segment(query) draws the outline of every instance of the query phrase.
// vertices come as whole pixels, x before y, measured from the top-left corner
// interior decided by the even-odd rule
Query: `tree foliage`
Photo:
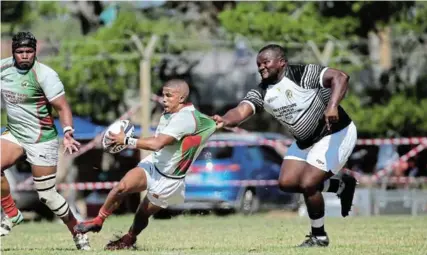
[[[139,100],[139,67],[140,55],[130,38],[133,33],[142,39],[143,45],[147,45],[148,41],[153,33],[157,34],[160,38],[186,33],[185,28],[180,21],[164,17],[156,20],[147,18],[138,12],[124,10],[120,12],[115,22],[109,27],[102,27],[82,40],[78,40],[71,43],[63,42],[59,57],[47,59],[47,63],[56,69],[65,84],[68,98],[75,114],[90,116],[96,121],[103,122],[109,122],[115,119],[129,107],[127,99]],[[153,73],[152,83],[158,85],[157,74]],[[182,50],[182,46],[174,45],[172,50]],[[155,65],[160,59],[156,56],[151,63]]]

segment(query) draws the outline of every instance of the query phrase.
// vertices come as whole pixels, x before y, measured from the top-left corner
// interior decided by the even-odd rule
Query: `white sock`
[[[319,240],[322,240],[323,241],[327,239],[327,236],[317,236],[315,237]]]
[[[311,227],[315,228],[319,228],[323,226],[324,226],[324,217],[321,217],[321,218],[314,220],[311,219]]]

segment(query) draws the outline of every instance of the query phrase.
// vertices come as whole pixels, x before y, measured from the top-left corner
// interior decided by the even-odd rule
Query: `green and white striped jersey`
[[[157,152],[153,152],[153,162],[156,168],[163,174],[167,176],[177,177],[184,176],[205,145],[210,136],[216,131],[216,124],[212,119],[196,110],[192,104],[189,104],[176,113],[162,115],[156,131],[156,136],[161,133],[176,138],[176,142],[166,146]]]

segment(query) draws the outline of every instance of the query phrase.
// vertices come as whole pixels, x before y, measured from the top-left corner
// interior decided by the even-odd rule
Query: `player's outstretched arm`
[[[158,136],[154,137],[138,138],[134,138],[126,136],[123,129],[122,127],[121,130],[118,134],[110,133],[106,136],[112,141],[109,143],[113,144],[114,143],[120,145],[128,145],[140,149],[153,151],[157,151],[161,149],[167,145],[174,143],[177,139],[175,137],[164,134],[158,134]]]
[[[158,151],[160,150],[167,145],[174,143],[177,140],[173,137],[168,135],[162,134],[157,134],[159,135],[155,137],[151,137],[136,139],[136,141],[129,141],[134,138],[128,138],[127,144],[132,145],[133,145],[132,142],[136,143],[135,144],[134,146],[139,149],[154,151]]]
[[[254,113],[253,107],[248,103],[244,101],[243,101],[236,107],[228,111],[227,112],[224,116],[215,115],[211,118],[216,121],[217,125],[217,129],[224,128],[228,128],[237,126],[241,123],[250,118]]]

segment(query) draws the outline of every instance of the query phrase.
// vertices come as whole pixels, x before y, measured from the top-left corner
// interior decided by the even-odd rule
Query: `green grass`
[[[390,217],[357,217],[345,219],[339,218],[330,218],[325,222],[331,242],[330,247],[326,248],[304,249],[293,248],[300,243],[309,229],[307,219],[276,212],[247,217],[236,215],[226,217],[206,216],[182,216],[167,220],[158,220],[152,219],[147,229],[138,237],[138,251],[121,251],[117,252],[103,251],[104,245],[116,234],[127,229],[133,219],[129,216],[119,217],[112,217],[108,219],[102,231],[97,234],[90,234],[92,252],[80,252],[76,251],[70,235],[63,224],[46,222],[38,223],[28,223],[15,227],[11,234],[1,240],[1,250],[4,255],[14,254],[18,255],[81,254],[211,254],[311,254],[346,255],[355,254],[359,255],[378,254],[390,255],[427,254],[427,217],[394,216]]]

